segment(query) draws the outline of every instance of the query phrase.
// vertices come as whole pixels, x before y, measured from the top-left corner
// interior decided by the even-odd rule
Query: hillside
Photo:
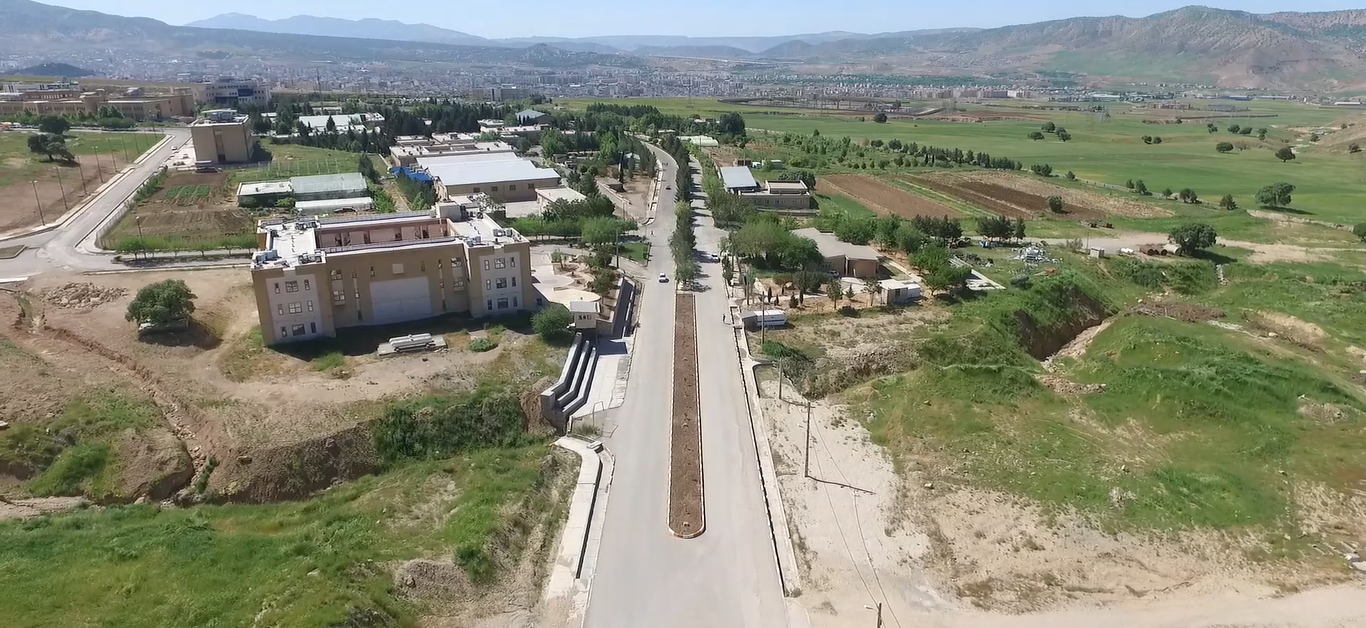
[[[94,76],[95,72],[64,63],[46,63],[18,69],[10,73],[18,76],[47,76],[72,78]]]
[[[244,30],[273,33],[411,41],[464,45],[492,45],[490,40],[458,31],[446,29],[426,24],[409,24],[397,21],[368,18],[358,20],[300,15],[278,20],[268,20],[237,13],[229,13],[186,24],[187,27]]]

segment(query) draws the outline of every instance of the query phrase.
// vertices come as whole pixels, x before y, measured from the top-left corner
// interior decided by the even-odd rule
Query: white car
[[[667,275],[661,272],[658,276],[658,281],[661,283],[667,283],[669,280]]]

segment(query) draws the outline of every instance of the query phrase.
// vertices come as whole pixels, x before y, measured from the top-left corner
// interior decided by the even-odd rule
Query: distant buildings
[[[258,141],[252,132],[250,118],[230,109],[204,111],[204,117],[192,123],[190,127],[197,164],[243,163],[251,161]]]
[[[111,97],[105,89],[81,91],[77,85],[71,84],[32,86],[11,84],[5,87],[20,87],[16,90],[0,92],[0,115],[13,115],[26,111],[35,115],[77,116],[83,114],[96,115],[103,109],[116,111],[124,117],[136,120],[156,120],[193,115],[195,106],[192,90],[185,88],[175,88],[171,94],[145,95],[141,88],[130,88],[119,97]]]
[[[809,210],[811,205],[810,193],[805,183],[792,181],[772,181],[761,184],[755,180],[749,167],[744,166],[719,167],[719,173],[726,190],[751,202],[756,208],[782,211],[786,210],[793,211]]]

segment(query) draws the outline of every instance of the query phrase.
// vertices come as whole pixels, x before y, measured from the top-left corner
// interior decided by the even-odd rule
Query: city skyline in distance
[[[1064,0],[1041,6],[994,0],[981,0],[969,13],[947,5],[890,5],[872,0],[846,0],[838,13],[831,16],[828,5],[811,0],[795,0],[776,10],[770,5],[728,3],[710,0],[693,3],[681,20],[677,5],[659,4],[584,6],[545,0],[524,0],[513,17],[497,11],[469,11],[395,14],[383,12],[384,6],[355,0],[338,0],[325,4],[284,3],[261,0],[242,0],[230,6],[165,3],[159,0],[53,0],[54,5],[134,17],[151,17],[177,26],[231,12],[276,21],[299,15],[348,19],[372,18],[435,26],[485,38],[643,36],[647,35],[709,37],[779,36],[836,31],[871,34],[909,30],[952,28],[988,28],[1083,16],[1112,16],[1141,17],[1190,5],[1183,1],[1082,3],[1076,0]],[[1294,3],[1283,0],[1244,0],[1240,2],[1212,2],[1204,6],[1258,13],[1285,11],[1315,12],[1361,8],[1338,0],[1310,0]]]

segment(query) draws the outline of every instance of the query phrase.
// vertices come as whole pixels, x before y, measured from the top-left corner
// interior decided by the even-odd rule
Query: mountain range
[[[374,19],[356,20],[302,16],[270,21],[239,14],[225,14],[182,27],[144,18],[132,18],[55,7],[26,0],[0,0],[0,53],[126,49],[139,52],[174,53],[211,50],[294,59],[510,62],[543,66],[642,65],[649,56],[784,61],[796,71],[892,72],[911,74],[994,75],[1018,70],[1083,74],[1088,80],[1203,83],[1229,87],[1309,88],[1332,91],[1366,87],[1366,10],[1259,14],[1194,6],[1143,17],[1082,17],[991,29],[941,29],[868,34],[837,32],[761,37],[690,37],[630,36],[490,39],[435,26]]]

